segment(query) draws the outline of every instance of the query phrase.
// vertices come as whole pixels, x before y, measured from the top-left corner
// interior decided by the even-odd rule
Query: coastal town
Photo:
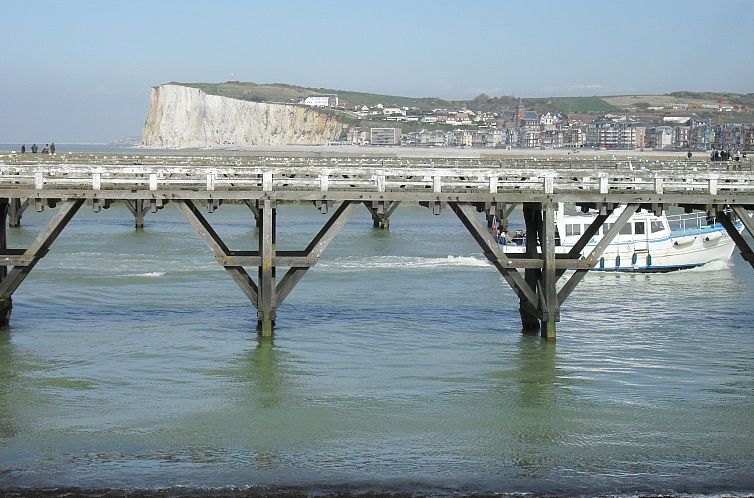
[[[604,113],[595,119],[594,114],[553,112],[540,113],[526,108],[519,99],[515,107],[494,112],[444,108],[428,110],[415,107],[395,107],[381,104],[346,107],[340,104],[337,94],[311,94],[298,103],[308,106],[333,109],[380,126],[351,126],[338,143],[367,146],[471,147],[542,149],[567,148],[574,149],[589,148],[615,150],[678,150],[697,151],[724,150],[731,154],[731,158],[754,149],[754,123],[723,123],[722,113],[734,113],[742,109],[721,104],[712,110],[719,112],[720,119],[703,118],[687,106],[674,103],[669,105],[629,109],[625,112]]]

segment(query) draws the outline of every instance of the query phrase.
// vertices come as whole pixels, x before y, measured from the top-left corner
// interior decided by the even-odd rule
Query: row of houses
[[[622,115],[606,115],[590,122],[580,122],[571,115],[555,112],[541,114],[525,109],[520,100],[515,108],[498,112],[475,112],[468,109],[454,110],[444,109],[424,110],[414,107],[393,107],[380,104],[356,106],[352,111],[361,117],[385,122],[386,126],[378,128],[350,128],[346,142],[359,145],[404,145],[438,147],[446,146],[532,148],[590,147],[608,149],[645,149],[708,150],[713,148],[750,150],[754,148],[754,124],[724,124],[714,125],[689,111],[664,116],[660,124],[650,124]],[[334,94],[312,94],[301,100],[303,104],[319,107],[338,107],[338,96]],[[389,126],[390,122],[425,123],[429,128],[403,134],[400,127]],[[452,131],[436,129],[438,125],[456,128]]]
[[[705,150],[716,149],[739,150],[754,150],[754,125],[735,124],[713,125],[706,123],[678,126],[644,126],[632,121],[615,122],[596,121],[588,124],[556,129],[499,128],[489,129],[458,129],[450,131],[422,129],[417,131],[404,133],[397,127],[371,128],[353,127],[348,130],[347,143],[357,145],[397,145],[427,147],[484,147],[507,148],[577,148],[588,147],[606,149]]]

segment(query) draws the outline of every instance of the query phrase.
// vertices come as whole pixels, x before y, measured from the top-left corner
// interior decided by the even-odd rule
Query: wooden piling
[[[559,319],[560,307],[556,287],[556,264],[555,249],[556,240],[555,205],[551,202],[542,204],[543,217],[540,234],[543,265],[541,276],[541,291],[540,295],[542,312],[541,329],[541,336],[549,340],[554,340],[556,336],[556,323]]]
[[[7,199],[8,205],[7,211],[8,221],[8,226],[16,228],[21,226],[21,221],[23,213],[29,205],[29,199],[26,199],[22,202],[20,198],[13,198]]]
[[[533,203],[523,203],[523,214],[526,232],[526,259],[533,259],[538,257],[538,230],[541,223],[537,221],[537,217],[541,218],[541,211],[537,205]],[[522,325],[522,333],[540,333],[539,313],[537,309],[533,308],[532,304],[521,297],[519,309]],[[541,271],[537,268],[526,268],[524,271],[524,278],[527,284],[536,292],[540,277]]]
[[[0,251],[3,253],[7,252],[7,238],[6,219],[8,216],[8,211],[9,205],[15,205],[15,201],[21,201],[17,199],[0,198]],[[0,299],[0,327],[8,326],[12,309],[12,296]],[[4,281],[8,274],[8,267],[3,264],[0,268],[0,285]],[[18,219],[20,226],[20,213]]]
[[[261,226],[259,232],[259,254],[261,258],[261,265],[258,272],[259,280],[258,328],[262,337],[271,337],[276,317],[276,294],[275,269],[273,265],[273,258],[275,258],[275,247],[276,213],[275,202],[269,199],[263,199],[261,211]]]

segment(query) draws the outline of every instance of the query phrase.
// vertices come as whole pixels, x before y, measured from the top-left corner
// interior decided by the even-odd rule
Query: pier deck
[[[560,307],[633,213],[640,209],[660,212],[668,206],[704,211],[721,220],[746,260],[754,267],[754,251],[733,226],[734,217],[742,220],[747,233],[754,236],[754,224],[747,212],[754,210],[754,173],[751,163],[630,159],[460,158],[324,155],[320,153],[308,156],[260,155],[68,155],[62,156],[0,155],[0,322],[7,324],[12,306],[12,294],[47,251],[68,222],[86,202],[97,212],[115,202],[125,202],[135,217],[135,227],[143,227],[145,212],[156,212],[169,202],[175,204],[257,309],[260,333],[271,336],[277,309],[309,268],[313,267],[358,204],[367,206],[377,227],[388,227],[390,214],[403,202],[421,203],[438,215],[446,206],[458,216],[487,257],[518,295],[524,330],[540,330],[545,337],[554,338]],[[277,203],[310,201],[323,213],[333,212],[321,230],[303,251],[275,251]],[[201,211],[215,212],[226,201],[244,202],[253,212],[259,229],[257,249],[239,251],[228,248]],[[573,203],[585,211],[597,210],[598,216],[571,253],[555,256],[555,212],[558,202]],[[528,235],[526,253],[519,257],[506,256],[487,230],[494,219],[506,218],[515,206],[522,205]],[[11,226],[20,226],[23,210],[32,207],[38,211],[58,206],[55,215],[27,249],[7,249],[6,217]],[[614,209],[622,204],[628,206],[590,255],[580,254]],[[559,290],[556,284],[567,270],[573,270]],[[244,268],[256,267],[256,281]],[[277,268],[288,268],[278,281]]]

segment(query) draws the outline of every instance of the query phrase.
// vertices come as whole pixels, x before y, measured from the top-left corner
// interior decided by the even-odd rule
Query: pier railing
[[[240,192],[279,193],[352,193],[356,200],[360,194],[400,194],[387,197],[399,200],[423,200],[429,194],[450,194],[475,195],[536,193],[581,195],[642,194],[664,195],[673,194],[691,197],[695,194],[753,197],[754,193],[754,175],[745,171],[702,171],[691,169],[606,169],[599,163],[588,169],[520,168],[507,165],[497,168],[456,168],[328,166],[325,162],[318,166],[285,166],[273,164],[262,166],[202,166],[168,165],[72,164],[0,165],[0,189],[5,197],[90,197],[94,196],[131,197],[134,190],[176,195],[205,193],[211,196],[232,195]]]

